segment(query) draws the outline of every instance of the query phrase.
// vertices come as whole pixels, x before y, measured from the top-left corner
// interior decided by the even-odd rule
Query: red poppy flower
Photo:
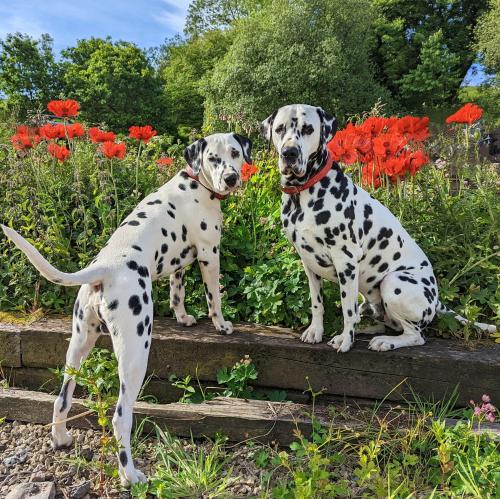
[[[373,139],[373,149],[376,155],[385,158],[389,156],[397,154],[402,148],[406,145],[407,141],[404,136],[403,136],[398,133],[384,133]]]
[[[92,127],[88,129],[88,134],[90,138],[93,143],[110,142],[114,142],[116,138],[115,132],[107,131],[103,131],[96,127]]]
[[[251,165],[250,163],[245,163],[242,165],[241,172],[241,177],[243,181],[248,181],[254,174],[258,172],[258,169],[252,161]]]
[[[70,151],[64,146],[60,146],[53,142],[51,142],[48,146],[48,151],[52,157],[57,158],[60,162],[64,162],[70,155]]]
[[[70,124],[66,126],[66,131],[69,138],[71,139],[75,137],[80,137],[84,135],[84,130],[83,126],[79,123],[73,123],[75,124]]]
[[[129,129],[129,137],[136,139],[145,143],[149,142],[151,138],[157,135],[157,131],[153,129],[150,125],[147,125],[142,127],[138,126],[131,126]]]
[[[12,135],[10,139],[13,146],[16,150],[26,150],[32,148],[40,142],[41,138],[39,134],[39,130],[36,128],[29,127],[22,125],[17,127],[16,134]]]
[[[471,103],[467,103],[461,108],[453,114],[446,118],[446,123],[450,124],[454,122],[459,123],[471,124],[475,122],[480,119],[483,114],[483,109],[476,105]]]
[[[40,133],[41,137],[47,140],[52,140],[60,138],[65,138],[66,134],[65,129],[63,124],[58,124],[54,125],[50,124],[47,124],[40,127]]]
[[[429,117],[422,117],[422,118],[410,116],[406,116],[399,119],[397,123],[397,129],[399,133],[403,135],[409,140],[413,140],[419,143],[429,137]]]
[[[116,143],[109,141],[101,143],[100,150],[107,158],[111,159],[115,157],[118,159],[122,160],[126,153],[126,146],[124,142]]]
[[[354,143],[355,139],[355,135],[353,133],[353,127],[350,123],[346,129],[339,131],[329,143],[328,148],[332,156],[335,161],[340,161],[346,164],[351,164],[357,161],[358,157],[357,151]]]
[[[171,166],[173,163],[173,158],[169,157],[160,157],[156,162],[157,165],[162,166]]]
[[[405,162],[405,168],[408,173],[413,176],[415,175],[417,171],[421,169],[425,164],[429,163],[430,159],[422,150],[417,150],[412,152],[406,157]]]
[[[55,100],[48,102],[47,109],[57,117],[72,117],[77,116],[80,106],[78,102],[69,98],[68,100]]]

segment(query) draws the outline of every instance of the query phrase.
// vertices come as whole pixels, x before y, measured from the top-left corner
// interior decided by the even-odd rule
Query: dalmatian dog
[[[5,233],[28,258],[44,277],[53,282],[67,286],[81,285],[74,308],[72,334],[66,358],[66,365],[77,370],[93,347],[100,334],[109,332],[118,362],[120,382],[120,393],[113,419],[114,432],[121,449],[118,454],[120,478],[123,486],[146,480],[144,474],[134,467],[130,447],[133,407],[145,376],[151,340],[153,318],[152,281],[170,274],[170,305],[173,309],[178,323],[187,326],[195,324],[195,318],[187,313],[184,306],[183,268],[197,260],[200,265],[211,319],[217,331],[223,334],[231,334],[233,330],[231,322],[225,320],[222,313],[219,285],[219,247],[222,224],[220,200],[238,188],[241,183],[241,168],[244,162],[250,162],[251,142],[246,138],[233,133],[210,135],[191,144],[185,151],[187,170],[181,171],[156,191],[144,198],[114,233],[95,259],[87,268],[71,274],[58,271],[27,241],[13,229],[1,226]],[[75,384],[74,379],[66,373],[61,391],[54,405],[52,433],[54,449],[70,445],[72,440],[65,423],[70,407]]]
[[[460,322],[467,323],[465,319],[441,304],[438,298],[437,284],[430,262],[424,253],[389,210],[354,183],[328,155],[327,144],[335,134],[337,126],[336,120],[319,107],[299,104],[283,106],[262,122],[261,131],[264,137],[274,144],[279,156],[278,166],[281,174],[282,202],[281,220],[287,237],[301,257],[309,283],[312,309],[312,321],[301,337],[304,342],[317,343],[322,341],[324,308],[321,292],[322,279],[339,282],[344,325],[342,332],[327,343],[339,352],[348,352],[353,345],[355,328],[362,314],[371,316],[378,321],[376,325],[362,332],[383,333],[386,326],[402,333],[397,336],[375,336],[368,345],[374,351],[385,351],[403,347],[425,344],[421,333],[437,313],[453,313]],[[481,330],[494,331],[494,326],[476,323]],[[358,308],[358,293],[363,295],[364,301]]]

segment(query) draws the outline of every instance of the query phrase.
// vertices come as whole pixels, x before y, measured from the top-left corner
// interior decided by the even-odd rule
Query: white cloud
[[[157,13],[153,15],[153,19],[173,32],[179,32],[183,30],[190,0],[182,0],[178,1],[170,0],[162,0],[163,8]]]
[[[13,33],[18,32],[29,35],[36,38],[48,31],[39,21],[23,16],[24,17],[14,14],[5,14],[2,15],[3,18],[0,29],[0,37],[3,38],[9,33]]]

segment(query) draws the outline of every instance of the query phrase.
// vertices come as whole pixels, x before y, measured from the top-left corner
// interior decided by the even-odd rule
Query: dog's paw
[[[218,333],[219,333],[223,335],[229,335],[233,333],[233,326],[231,322],[229,321],[223,321],[222,323],[218,324],[215,326]]]
[[[301,341],[312,344],[321,342],[323,334],[323,327],[319,327],[312,324],[301,334]]]
[[[69,432],[65,431],[64,432],[52,433],[52,446],[53,450],[59,450],[71,446],[73,442],[73,438]]]
[[[351,349],[353,342],[349,335],[339,334],[341,335],[334,336],[328,343],[328,345],[334,348],[337,352],[341,352],[343,353],[347,352]]]
[[[395,338],[388,336],[379,336],[374,338],[369,342],[368,348],[375,351],[387,351],[392,350],[396,348],[395,343]]]
[[[136,483],[143,483],[147,482],[147,478],[144,473],[137,469],[132,470],[127,472],[124,470],[120,472],[120,482],[122,486],[127,488]]]
[[[177,318],[177,321],[180,325],[188,327],[196,324],[197,322],[193,315],[185,315]]]

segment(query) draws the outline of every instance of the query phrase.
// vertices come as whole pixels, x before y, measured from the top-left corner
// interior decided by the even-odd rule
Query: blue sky
[[[190,0],[39,0],[0,0],[0,39],[10,32],[19,32],[38,37],[43,33],[48,33],[53,37],[56,54],[63,48],[74,45],[78,39],[86,38],[111,36],[113,40],[124,40],[132,42],[143,48],[158,46],[166,39],[182,32],[187,11]],[[464,83],[477,86],[485,77],[482,67],[475,65],[465,77]]]
[[[43,33],[48,33],[54,38],[54,47],[57,53],[63,48],[73,45],[80,38],[111,36],[115,40],[124,40],[132,42],[141,47],[146,48],[160,45],[164,40],[182,32],[188,6],[189,0],[44,0],[0,0],[0,39],[8,33],[17,32],[26,33],[37,38]]]

